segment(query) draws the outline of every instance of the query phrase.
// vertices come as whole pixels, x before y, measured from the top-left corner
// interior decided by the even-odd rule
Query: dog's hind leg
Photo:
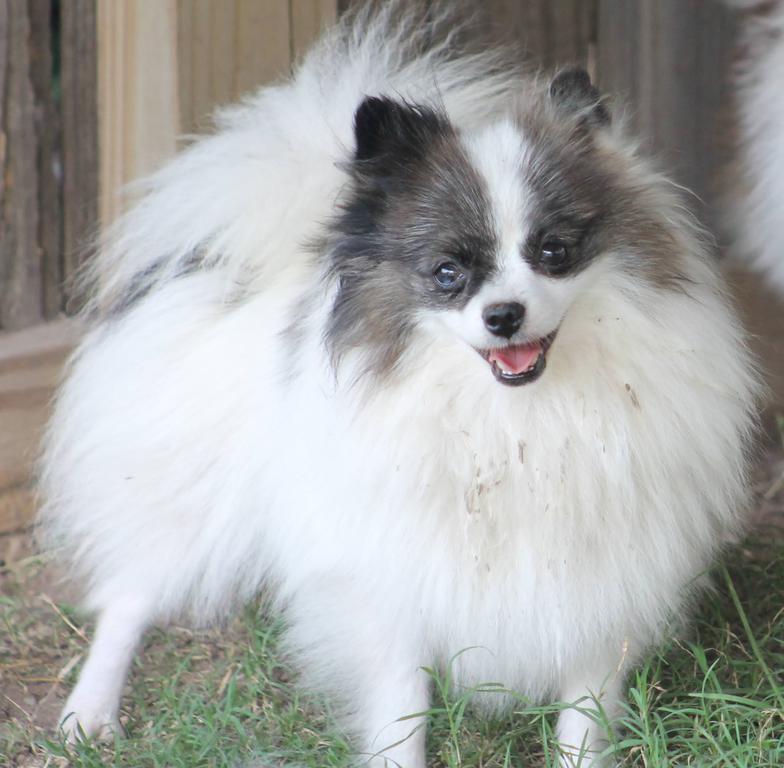
[[[60,726],[69,741],[73,742],[83,737],[107,738],[121,730],[118,715],[121,695],[131,662],[144,632],[151,622],[152,616],[148,602],[136,597],[125,596],[112,601],[99,615],[92,645],[76,686],[69,697],[61,714]]]

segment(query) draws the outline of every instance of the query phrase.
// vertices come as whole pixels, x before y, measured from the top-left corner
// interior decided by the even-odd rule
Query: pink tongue
[[[520,374],[532,367],[536,361],[541,352],[541,347],[538,343],[529,345],[516,345],[499,349],[495,349],[490,352],[489,358],[490,362],[498,361],[502,364],[502,370],[515,374]]]

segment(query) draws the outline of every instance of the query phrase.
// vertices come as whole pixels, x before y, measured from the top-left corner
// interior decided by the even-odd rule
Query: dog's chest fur
[[[554,355],[545,381],[523,393],[498,386],[479,359],[474,367],[461,349],[415,350],[429,365],[413,367],[368,402],[338,394],[322,439],[314,435],[307,448],[313,458],[330,452],[334,475],[322,475],[318,484],[319,504],[338,510],[323,528],[310,517],[305,535],[324,558],[320,568],[343,571],[360,600],[374,605],[383,594],[382,621],[406,627],[422,647],[422,665],[457,655],[456,674],[467,685],[496,680],[534,696],[546,695],[553,674],[597,647],[618,655],[633,652],[661,623],[663,612],[676,608],[684,573],[695,566],[688,544],[698,536],[702,521],[674,528],[669,514],[689,477],[676,447],[652,425],[665,413],[658,391],[625,356],[614,361],[605,346],[586,341],[578,355]],[[566,327],[563,344],[579,343]],[[334,467],[350,467],[355,471],[335,474]],[[672,537],[683,539],[683,546],[672,546]]]

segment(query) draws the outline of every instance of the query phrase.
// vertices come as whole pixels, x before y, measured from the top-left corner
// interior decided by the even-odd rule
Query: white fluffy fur
[[[744,33],[747,60],[741,63],[736,79],[737,85],[736,109],[740,142],[740,162],[742,182],[732,198],[730,208],[731,222],[743,255],[748,257],[756,267],[769,275],[773,284],[784,294],[784,242],[779,231],[784,217],[784,2],[779,2],[766,16],[749,18]],[[751,5],[746,1],[733,0],[736,5]]]
[[[330,213],[347,178],[337,163],[351,157],[353,112],[364,94],[386,93],[420,101],[439,99],[468,139],[499,119],[523,86],[517,77],[494,74],[492,57],[449,59],[446,46],[409,58],[429,30],[396,25],[382,13],[368,28],[332,33],[306,58],[292,82],[269,88],[220,116],[217,135],[201,140],[148,180],[145,197],[112,231],[98,258],[96,307],[112,305],[144,267],[163,262],[147,296],[123,316],[93,326],[72,360],[48,433],[41,477],[44,530],[60,545],[86,584],[86,606],[100,615],[93,651],[64,713],[92,734],[116,723],[119,693],[135,645],[145,626],[185,614],[206,622],[270,584],[289,621],[289,639],[308,684],[330,691],[343,701],[361,753],[376,752],[406,736],[418,722],[395,719],[427,708],[427,680],[422,665],[443,664],[454,654],[459,685],[498,681],[533,698],[596,696],[613,713],[625,670],[661,635],[725,536],[737,528],[745,503],[746,451],[756,386],[743,335],[712,267],[673,198],[660,195],[682,247],[687,290],[663,290],[616,267],[611,255],[593,267],[563,302],[563,323],[541,380],[517,389],[498,384],[481,358],[443,320],[425,316],[401,363],[399,375],[374,389],[351,386],[351,355],[336,378],[322,341],[330,289],[296,345],[281,331],[322,272],[303,245]],[[568,709],[558,725],[563,742],[599,749],[602,734],[590,719]],[[424,767],[423,729],[384,754],[408,768]],[[216,268],[171,280],[195,248],[207,253]],[[492,167],[493,144],[477,138],[472,149]],[[231,304],[237,280],[251,286],[249,298]]]

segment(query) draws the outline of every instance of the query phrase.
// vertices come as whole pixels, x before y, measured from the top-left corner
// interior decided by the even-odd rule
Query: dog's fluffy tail
[[[307,242],[318,234],[318,224],[329,218],[346,177],[340,166],[353,152],[353,115],[363,96],[384,94],[422,102],[437,102],[446,107],[455,120],[467,125],[488,118],[513,96],[522,83],[499,52],[472,52],[461,46],[462,29],[451,10],[402,10],[398,2],[377,3],[348,16],[325,35],[296,68],[290,80],[260,89],[236,106],[219,110],[214,117],[217,133],[197,140],[161,170],[130,188],[140,196],[135,206],[110,229],[98,244],[84,280],[89,312],[103,318],[171,279],[198,268],[224,269],[227,290],[260,286],[294,260],[307,261]]]

